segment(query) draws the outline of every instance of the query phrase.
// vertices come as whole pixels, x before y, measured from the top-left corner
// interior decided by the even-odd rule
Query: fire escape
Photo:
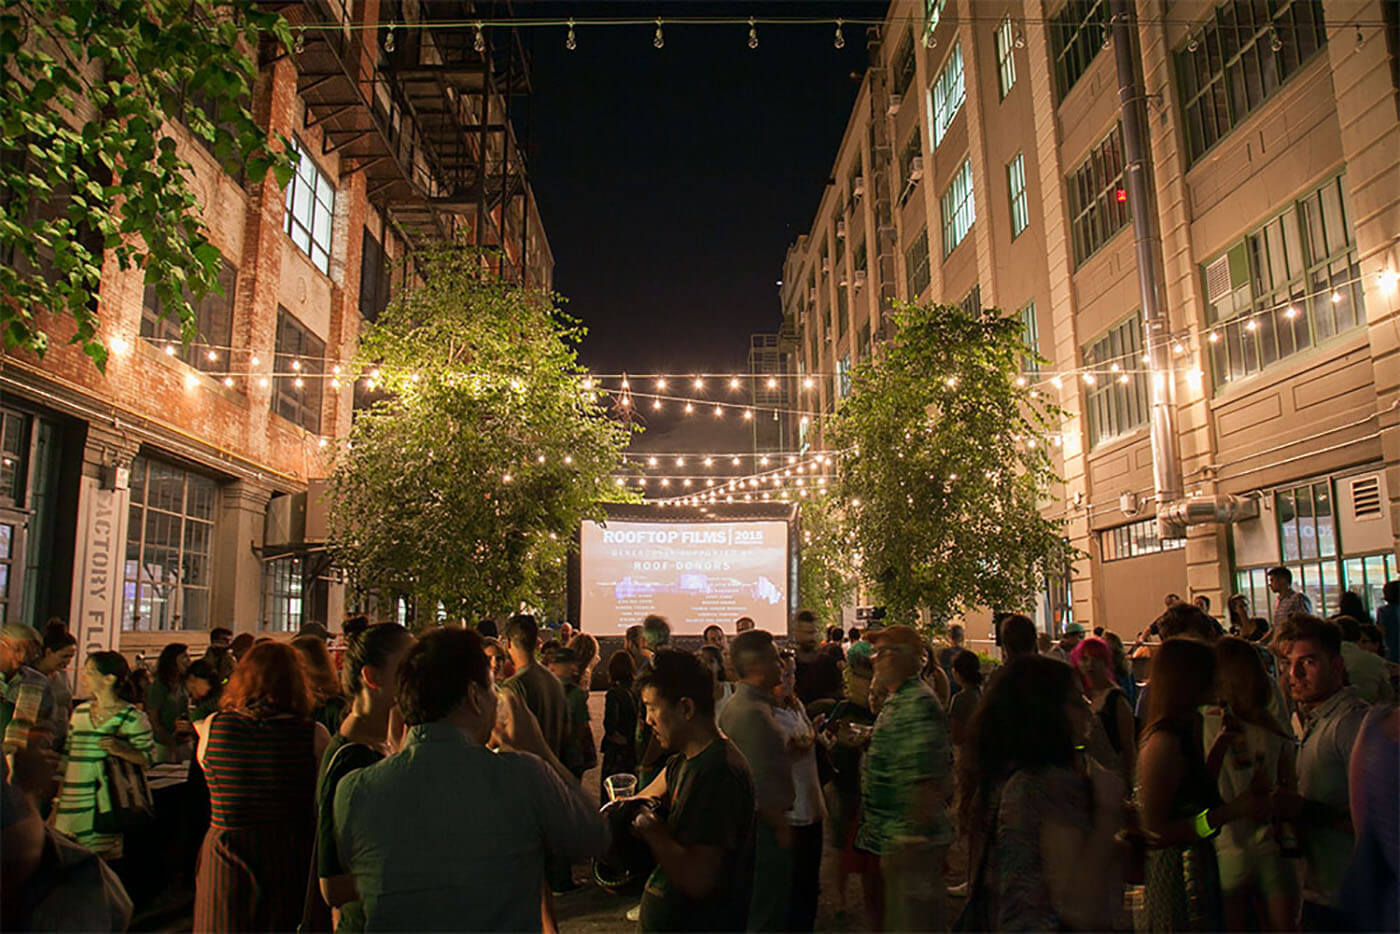
[[[530,92],[528,61],[517,29],[464,27],[474,21],[510,18],[511,2],[480,3],[469,0],[383,0],[376,23],[356,18],[351,0],[271,0],[267,5],[282,12],[299,37],[291,54],[298,70],[298,93],[305,103],[305,126],[321,130],[323,153],[340,155],[342,179],[364,172],[369,200],[415,248],[446,240],[495,250],[497,271],[508,279],[524,282],[527,272],[529,201],[525,159],[511,122],[513,101]]]

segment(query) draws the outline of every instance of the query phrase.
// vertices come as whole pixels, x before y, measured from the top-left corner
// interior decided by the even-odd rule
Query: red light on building
[[[1126,190],[1122,188],[1118,188],[1116,191],[1116,200],[1121,203],[1127,202],[1127,194]]]

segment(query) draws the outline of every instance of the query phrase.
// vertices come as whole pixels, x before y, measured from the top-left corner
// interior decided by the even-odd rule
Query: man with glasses
[[[879,857],[884,892],[880,930],[947,930],[946,891],[942,871],[945,854],[956,834],[946,806],[952,791],[953,759],[947,717],[933,692],[918,676],[923,645],[917,631],[901,624],[867,634],[874,647],[875,681],[888,690],[888,697],[878,715],[867,753],[861,783],[862,816],[855,846]]]

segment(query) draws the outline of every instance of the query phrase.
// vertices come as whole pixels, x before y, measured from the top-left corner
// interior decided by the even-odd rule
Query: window
[[[891,88],[897,93],[907,93],[909,86],[915,75],[916,67],[915,50],[911,35],[906,34],[897,54],[891,62]]]
[[[868,320],[862,327],[859,333],[858,342],[858,360],[865,360],[869,358],[871,349],[871,327]]]
[[[860,154],[858,152],[853,160],[849,176],[848,185],[848,194],[849,200],[853,208],[857,199],[857,187],[862,178],[862,166]]]
[[[1322,0],[1274,0],[1267,5],[1247,0],[1226,0],[1175,55],[1177,90],[1182,107],[1189,160],[1193,162],[1246,118],[1306,64],[1327,42]]]
[[[849,352],[840,358],[837,365],[837,390],[838,398],[843,399],[850,395],[851,385],[851,358]]]
[[[161,461],[138,456],[133,462],[130,478],[129,520],[123,582],[123,631],[199,630],[209,628],[209,591],[211,579],[211,547],[217,486],[214,480]]]
[[[900,163],[901,176],[904,181],[900,197],[901,206],[905,204],[922,177],[922,152],[918,126],[916,125],[912,130],[902,152]],[[914,177],[918,168],[918,177]]]
[[[849,288],[843,285],[837,288],[837,319],[838,337],[844,337],[848,330],[849,306]]]
[[[1016,82],[1014,55],[1016,38],[1011,18],[1008,14],[998,26],[995,32],[995,46],[998,65],[999,93],[1001,99],[1005,99]]]
[[[981,311],[982,307],[980,299],[980,284],[975,284],[959,303],[960,308],[969,315],[974,315]]]
[[[322,383],[321,378],[325,344],[284,308],[278,308],[276,351],[274,362],[275,385],[272,395],[272,410],[316,435],[320,432],[321,424]]]
[[[359,305],[360,315],[366,320],[372,322],[376,320],[380,313],[388,305],[390,290],[390,280],[387,254],[379,240],[367,229],[363,231]]]
[[[1052,54],[1055,64],[1056,85],[1059,99],[1063,99],[1083,75],[1104,46],[1109,33],[1109,14],[1107,0],[1069,0],[1050,20],[1049,27]]]
[[[866,242],[863,236],[856,244],[852,253],[852,265],[853,271],[863,271],[867,269],[867,264],[868,260],[866,248]]]
[[[265,630],[281,632],[295,632],[303,625],[305,586],[303,567],[305,559],[297,554],[274,559],[266,563],[263,570],[262,618]]]
[[[905,298],[909,301],[916,301],[929,286],[931,278],[927,226],[920,230],[919,234],[905,252],[905,265],[907,293]]]
[[[1353,230],[1346,199],[1343,176],[1334,177],[1299,200],[1202,268],[1211,325],[1210,347],[1216,385],[1239,379],[1365,323],[1362,285]]]
[[[24,506],[29,462],[30,442],[30,418],[22,412],[5,409],[0,411],[0,503],[5,502],[14,506]]]
[[[299,140],[293,139],[293,152],[299,157],[295,172],[285,191],[285,214],[284,229],[298,247],[310,257],[314,265],[324,273],[328,272],[335,198],[335,190],[330,178],[318,168]]]
[[[1266,566],[1236,569],[1235,590],[1248,598],[1254,614],[1271,618],[1277,599],[1267,589],[1267,568],[1276,564],[1287,567],[1293,572],[1293,588],[1307,596],[1316,614],[1326,616],[1337,612],[1342,591],[1350,590],[1358,594],[1371,612],[1379,605],[1383,583],[1398,576],[1395,553],[1347,553],[1337,534],[1334,492],[1335,478],[1322,478],[1272,491],[1275,516],[1278,525],[1279,555]]]
[[[1102,560],[1106,562],[1185,548],[1186,541],[1185,537],[1164,539],[1159,538],[1157,520],[1153,517],[1099,532]]]
[[[221,269],[218,279],[219,288],[208,293],[194,305],[196,315],[195,336],[188,345],[182,345],[181,322],[172,314],[162,316],[163,310],[154,286],[148,284],[144,289],[140,335],[162,347],[172,348],[185,363],[207,372],[214,371],[224,372],[230,369],[229,354],[233,331],[233,311],[237,274],[236,269],[225,260],[221,260]]]
[[[945,258],[961,243],[975,221],[975,210],[970,159],[967,159],[953,177],[941,200],[941,212],[943,228],[943,253]]]
[[[1035,302],[1031,301],[1020,310],[1019,315],[1022,326],[1022,342],[1031,352],[1031,356],[1023,357],[1022,364],[1023,371],[1028,374],[1038,375],[1040,371],[1040,353],[1038,327]]]
[[[934,139],[934,147],[940,144],[965,99],[965,84],[961,46],[959,41],[954,46],[949,58],[936,79],[931,90],[931,104],[933,117]]]
[[[1112,329],[1084,351],[1084,366],[1096,371],[1086,388],[1085,407],[1088,414],[1090,448],[1132,432],[1148,422],[1150,407],[1150,395],[1145,373],[1117,372],[1138,370],[1142,351],[1142,331],[1140,317],[1136,314]]]
[[[1018,153],[1007,167],[1012,235],[1013,239],[1029,226],[1029,216],[1023,153]]]
[[[1071,172],[1066,181],[1069,196],[1075,263],[1077,268],[1131,221],[1131,214],[1123,181],[1124,161],[1122,153],[1121,126],[1115,125],[1108,135],[1093,148],[1083,162]]]

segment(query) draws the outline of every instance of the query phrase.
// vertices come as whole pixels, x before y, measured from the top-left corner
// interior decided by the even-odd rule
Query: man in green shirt
[[[884,887],[883,930],[946,930],[946,891],[941,869],[946,851],[956,835],[945,804],[951,794],[952,755],[947,718],[933,691],[918,678],[924,645],[916,632],[908,626],[894,626],[868,634],[874,650],[875,677],[891,691],[878,716],[864,763],[861,785],[862,813],[855,846],[879,857]]]
[[[567,706],[564,688],[554,675],[535,661],[539,640],[538,623],[532,615],[523,614],[512,617],[507,623],[502,636],[515,667],[515,674],[503,683],[502,688],[516,693],[535,716],[541,731],[552,752],[562,760],[567,731]]]
[[[660,799],[664,806],[665,819],[644,808],[632,825],[656,857],[657,865],[647,881],[640,906],[641,931],[745,931],[753,872],[753,847],[755,812],[753,783],[741,752],[719,734],[714,721],[714,687],[712,675],[693,654],[664,650],[655,654],[651,668],[639,683],[647,717],[661,746],[671,755],[662,772],[642,791],[642,796]]]

